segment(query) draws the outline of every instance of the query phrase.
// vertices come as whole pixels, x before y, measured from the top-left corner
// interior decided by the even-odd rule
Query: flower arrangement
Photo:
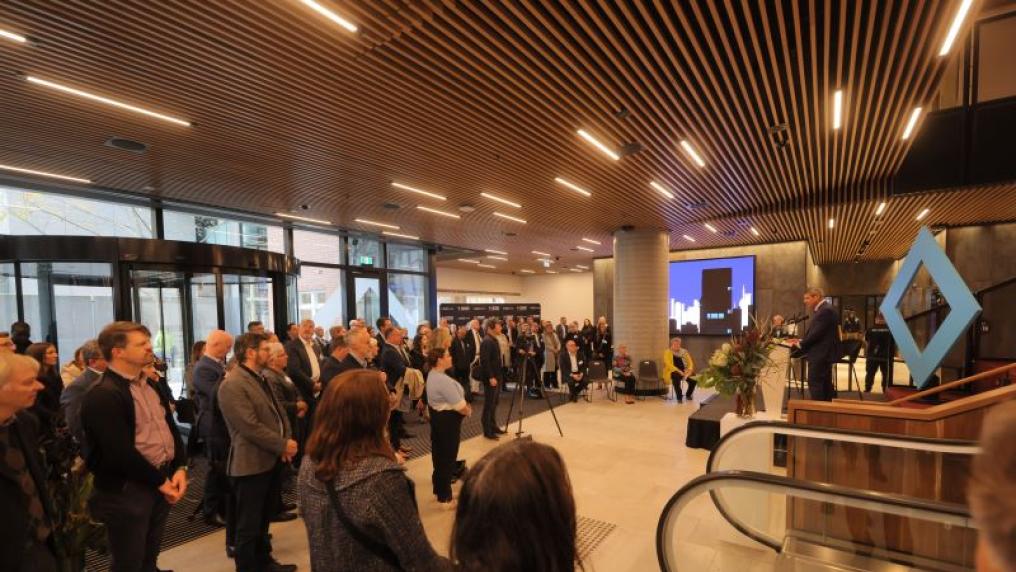
[[[771,364],[770,353],[776,345],[769,325],[769,320],[763,321],[764,326],[760,326],[755,317],[751,315],[749,328],[733,335],[729,343],[725,343],[713,353],[709,360],[708,366],[699,376],[699,385],[712,388],[722,395],[737,396],[737,415],[749,418],[755,415],[755,397],[759,378],[763,370]]]

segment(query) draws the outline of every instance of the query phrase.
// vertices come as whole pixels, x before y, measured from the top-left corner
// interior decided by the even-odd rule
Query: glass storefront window
[[[0,186],[0,234],[21,235],[115,236],[120,237],[154,238],[152,210],[147,207],[130,205],[51,193],[44,193]]]
[[[16,282],[14,263],[2,263],[0,266],[0,331],[8,331],[10,325],[18,319],[17,315]]]
[[[294,257],[303,262],[316,262],[330,264],[342,264],[342,258],[341,237],[337,235],[294,229],[293,234],[293,243]]]
[[[379,241],[367,238],[359,237],[351,237],[349,240],[349,266],[370,266],[378,268],[383,266],[383,262],[381,259],[381,245]]]
[[[391,243],[387,243],[388,268],[396,270],[405,270],[425,272],[427,269],[427,251],[423,248]]]
[[[184,328],[184,274],[179,272],[136,270],[131,273],[131,281],[133,292],[133,314],[138,321],[148,327],[152,335],[153,353],[168,364],[167,380],[174,396],[183,396],[183,375],[186,363],[187,352]]]
[[[190,281],[190,294],[193,340],[205,340],[210,332],[218,328],[218,307],[215,275],[209,274],[194,274]]]
[[[389,316],[401,327],[414,331],[418,324],[426,319],[427,309],[427,277],[420,275],[389,273],[388,278],[388,302]]]
[[[226,331],[234,335],[245,333],[247,325],[250,321],[262,321],[267,331],[274,331],[274,314],[273,287],[270,278],[253,276],[237,275],[223,275],[223,297]]]
[[[326,329],[334,325],[343,324],[344,289],[343,272],[338,269],[302,265],[299,279],[297,284],[298,296],[298,313],[294,321],[298,322],[305,319],[312,319],[318,325]]]
[[[32,341],[48,341],[57,345],[62,365],[72,359],[74,351],[86,341],[95,337],[104,326],[114,320],[112,281],[110,265],[105,263],[60,262],[42,262],[21,264],[21,279],[26,322],[32,327]]]
[[[163,214],[165,239],[239,247],[278,252],[285,252],[282,226],[275,226],[244,222],[213,216],[165,210]]]

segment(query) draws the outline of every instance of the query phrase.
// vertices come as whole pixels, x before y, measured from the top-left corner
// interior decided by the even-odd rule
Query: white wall
[[[520,276],[473,271],[437,266],[437,288],[438,292],[481,294],[499,295],[514,301],[523,301],[514,299],[523,294],[523,280]]]
[[[480,272],[437,266],[437,289],[440,294],[453,293],[488,294],[503,297],[506,302],[540,303],[544,316],[556,322],[561,315],[580,322],[586,318],[595,319],[593,312],[593,272],[578,273],[566,272],[550,275],[545,274],[528,276]]]

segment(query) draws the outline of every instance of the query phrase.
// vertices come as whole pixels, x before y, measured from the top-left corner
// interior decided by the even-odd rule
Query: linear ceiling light
[[[492,255],[488,255],[484,258],[495,260],[504,261],[508,261],[508,258],[503,256]]]
[[[556,274],[559,272],[551,270],[546,270],[545,273],[548,274]]]
[[[344,28],[350,32],[357,32],[357,26],[320,4],[314,0],[300,0],[306,5],[333,22]]]
[[[496,266],[488,264],[486,264],[480,263],[475,266],[483,268],[495,269],[497,267]]]
[[[521,273],[534,274],[535,272],[535,271],[528,269],[520,269],[519,272]]]
[[[939,56],[944,56],[948,54],[953,44],[972,5],[973,0],[962,0],[945,39],[939,52]]]
[[[614,151],[587,132],[582,129],[577,130],[577,134],[613,160],[616,161],[620,159],[620,156]]]
[[[355,222],[363,224],[377,226],[394,230],[400,230],[399,226],[390,224],[373,221],[367,219],[355,218]]]
[[[750,230],[754,236],[760,236],[760,233],[754,226],[750,227]]]
[[[842,125],[843,105],[843,94],[842,90],[837,90],[833,96],[833,129],[836,130],[840,129]]]
[[[396,237],[413,240],[419,240],[419,236],[410,235],[404,234],[388,231],[383,231],[382,233],[383,235]]]
[[[294,220],[324,225],[331,225],[332,221],[311,218],[282,212],[276,212],[275,215],[279,217]]]
[[[551,254],[539,251],[532,250],[531,253],[547,257],[549,257],[552,255]]]
[[[494,212],[493,215],[498,217],[516,222],[523,224],[527,224],[527,221],[523,219],[505,214],[498,212]]]
[[[715,227],[708,223],[704,223],[704,225],[709,231],[713,233],[717,233],[719,231]]]
[[[5,170],[25,174],[33,175],[86,184],[90,184],[92,182],[88,179],[56,174],[47,172],[28,169],[12,166],[0,164],[0,170]]]
[[[876,217],[881,216],[884,212],[887,206],[887,202],[884,201],[880,203],[876,209],[875,214]]]
[[[584,271],[583,270],[576,268],[570,268],[569,271],[572,272],[580,273]]]
[[[191,127],[191,122],[171,116],[155,112],[108,98],[90,93],[32,76],[25,76],[28,82],[87,99],[141,114],[158,119],[184,126]]]
[[[520,204],[492,194],[484,192],[481,192],[480,195],[485,198],[499,202],[506,205],[511,206],[515,208],[522,208]]]
[[[916,220],[919,221],[923,220],[930,212],[930,208],[925,208],[917,215]]]
[[[583,237],[582,240],[583,241],[588,243],[597,245],[601,245],[601,242],[599,241]]]
[[[576,246],[577,249],[580,250],[588,252],[596,252],[592,249],[587,247],[581,246]]]
[[[460,215],[428,207],[422,205],[418,205],[416,209],[447,217],[457,219],[461,219]]]
[[[922,107],[916,107],[912,112],[904,130],[902,137],[903,140],[908,140],[911,136],[917,123],[922,111]]]
[[[485,249],[484,251],[488,253],[507,256],[507,252],[497,250],[489,249]]]
[[[682,149],[691,160],[701,168],[705,168],[706,163],[689,141],[683,140],[679,143]]]
[[[4,38],[15,42],[22,43],[27,43],[27,37],[15,33],[0,29],[0,38]]]
[[[461,257],[458,261],[466,263],[474,264],[478,264],[482,263],[478,260],[468,259],[461,259]]]
[[[828,227],[829,229],[833,229],[835,225],[835,220],[834,218],[830,218],[828,221]]]
[[[696,240],[692,237],[686,234],[685,233],[682,237],[688,241],[692,242],[696,242]]]
[[[556,177],[554,180],[558,183],[586,196],[587,197],[591,196],[591,192],[588,191],[560,177]]]
[[[589,267],[584,265],[580,265],[576,264],[575,267],[578,268],[585,270],[588,270],[589,268]]]
[[[427,196],[433,198],[444,201],[447,197],[437,194],[433,193],[420,189],[410,186],[395,182],[390,183],[393,187]]]
[[[651,181],[649,184],[652,188],[665,196],[670,199],[673,199],[675,196],[672,192],[660,184],[655,181]]]

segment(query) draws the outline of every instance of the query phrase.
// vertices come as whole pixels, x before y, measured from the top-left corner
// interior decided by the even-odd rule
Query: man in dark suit
[[[479,357],[478,378],[481,382],[484,392],[484,403],[481,421],[485,438],[498,441],[498,434],[506,432],[498,427],[496,420],[496,408],[501,393],[500,388],[505,383],[501,348],[497,338],[501,333],[501,322],[495,318],[487,319],[485,326],[486,335],[480,346]]]
[[[230,334],[222,330],[212,330],[206,340],[205,351],[194,367],[193,374],[195,393],[195,400],[198,412],[195,428],[199,436],[204,442],[205,452],[210,464],[203,493],[202,506],[202,514],[206,523],[213,526],[225,526],[226,508],[230,491],[230,483],[225,471],[225,463],[228,452],[228,433],[221,419],[221,411],[217,410],[217,394],[219,386],[225,375],[225,358],[232,346],[233,339]],[[218,416],[220,423],[214,422]]]
[[[569,332],[569,326],[566,317],[562,316],[559,323],[555,328],[555,331],[560,341],[564,343]]]
[[[578,345],[575,339],[569,339],[566,344],[566,351],[561,353],[559,359],[559,366],[561,373],[562,379],[566,381],[569,387],[570,393],[570,402],[577,402],[579,394],[585,390],[588,385],[588,380],[586,376],[588,367],[586,358],[583,352],[579,351]]]
[[[329,382],[344,371],[343,362],[349,353],[349,349],[346,340],[345,336],[338,336],[331,339],[329,350],[329,354],[322,363],[321,368],[321,395],[326,390]]]
[[[345,357],[340,363],[339,374],[354,369],[367,369],[372,368],[370,353],[370,333],[363,327],[356,327],[349,330],[345,336],[348,351]]]
[[[836,312],[829,302],[825,300],[823,291],[818,288],[808,288],[803,297],[804,303],[812,314],[807,332],[797,344],[805,354],[808,366],[808,385],[812,400],[830,401],[835,397],[836,391],[832,384],[832,369],[839,358],[839,335],[838,330],[839,320]]]
[[[82,359],[86,366],[85,370],[64,389],[60,397],[60,402],[68,428],[81,447],[83,456],[87,458],[87,447],[84,432],[81,425],[80,412],[84,396],[91,387],[95,385],[101,377],[107,366],[97,342],[89,339],[81,348]]]
[[[385,331],[393,325],[391,319],[386,316],[381,316],[376,321],[377,332],[375,338],[378,342],[379,348],[383,348],[385,344]]]
[[[87,463],[94,476],[95,491],[89,502],[92,517],[105,524],[113,572],[155,570],[164,528],[171,507],[185,495],[188,483],[186,451],[173,418],[170,405],[143,374],[143,368],[154,360],[149,332],[144,325],[119,320],[108,325],[98,335],[97,341],[108,364],[102,378],[85,396],[81,411],[81,418],[89,448]],[[148,411],[149,415],[137,415],[138,411]]]
[[[466,401],[470,403],[474,401],[469,382],[469,369],[472,361],[466,347],[466,328],[456,328],[455,334],[450,347],[453,362],[453,368],[456,380],[463,386]]]
[[[409,357],[405,352],[402,343],[402,330],[390,326],[385,332],[385,344],[382,348],[380,354],[381,369],[385,374],[389,392],[395,395],[395,389],[398,382],[404,377],[406,370],[410,365]],[[398,451],[402,449],[401,440],[405,433],[403,413],[398,407],[398,402],[396,408],[392,410],[389,419],[389,439],[394,450]]]
[[[302,399],[307,403],[310,410],[308,416],[312,415],[316,400],[315,396],[320,390],[320,364],[321,358],[319,346],[314,342],[314,333],[315,327],[314,320],[302,320],[299,326],[297,336],[286,343],[286,349],[288,357],[287,373],[300,392]]]

